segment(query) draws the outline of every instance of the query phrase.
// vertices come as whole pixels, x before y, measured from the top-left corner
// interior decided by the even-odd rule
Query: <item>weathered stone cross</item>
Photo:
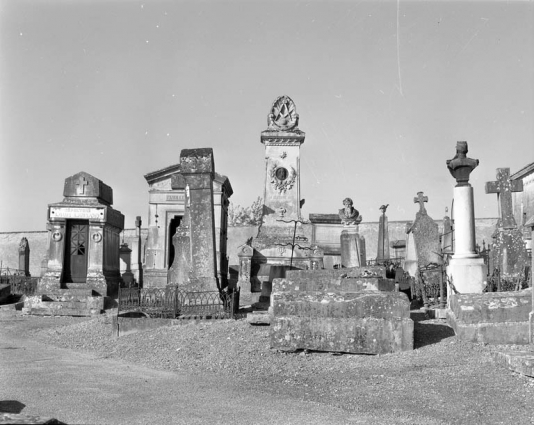
[[[428,202],[428,198],[427,196],[423,196],[423,192],[418,192],[417,195],[419,196],[415,197],[414,198],[414,203],[419,203],[420,205],[420,213],[426,213],[426,208],[425,210],[424,202]]]
[[[523,192],[523,184],[522,180],[516,180],[512,181],[510,178],[510,168],[497,168],[497,181],[487,182],[485,188],[486,194],[497,193],[499,208],[499,214],[502,227],[510,229],[516,227],[516,223],[513,215],[512,192]]]
[[[84,176],[80,176],[77,183],[76,182],[77,190],[77,194],[80,195],[81,195],[85,194],[85,187],[86,185],[87,187],[88,183]]]

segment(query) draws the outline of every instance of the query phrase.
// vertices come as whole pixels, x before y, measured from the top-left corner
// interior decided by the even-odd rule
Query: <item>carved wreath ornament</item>
[[[293,187],[296,179],[296,171],[292,166],[289,174],[285,168],[281,167],[277,164],[274,164],[271,168],[270,172],[271,180],[271,184],[273,185],[274,189],[279,191],[280,193],[285,192]]]

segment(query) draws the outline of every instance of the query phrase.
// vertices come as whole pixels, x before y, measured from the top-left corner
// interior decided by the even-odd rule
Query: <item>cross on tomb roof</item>
[[[85,194],[85,186],[87,186],[89,184],[85,178],[86,177],[80,176],[77,183],[76,182],[77,190],[77,195],[81,195]]]
[[[426,213],[426,208],[425,210],[424,202],[428,202],[428,198],[427,196],[423,196],[423,192],[418,192],[417,195],[419,196],[415,197],[414,198],[414,203],[419,203],[420,207],[420,213]]]
[[[497,193],[499,209],[499,215],[501,222],[501,226],[504,228],[516,228],[516,223],[513,215],[512,192],[523,192],[523,180],[510,180],[510,168],[497,168],[497,181],[486,182],[485,190],[486,194]]]

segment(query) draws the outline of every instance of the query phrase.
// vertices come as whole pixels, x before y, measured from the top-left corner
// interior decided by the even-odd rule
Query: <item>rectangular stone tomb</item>
[[[532,310],[532,287],[522,291],[474,294],[455,294],[450,296],[450,308],[447,319],[449,324],[454,330],[458,338],[467,341],[494,344],[529,344],[529,314]]]
[[[274,279],[271,300],[273,318],[271,326],[271,347],[281,350],[292,351],[302,349],[338,352],[377,354],[413,350],[413,323],[409,315],[409,301],[405,293],[394,292],[394,282],[380,276],[385,268],[377,267],[378,269],[365,273],[365,269],[354,269],[307,271],[290,271],[286,279]],[[372,277],[362,277],[367,273]],[[377,290],[382,286],[387,290]]]

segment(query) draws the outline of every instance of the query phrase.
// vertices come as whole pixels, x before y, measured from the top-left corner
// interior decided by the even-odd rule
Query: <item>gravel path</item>
[[[93,319],[25,317],[12,326],[12,331],[24,330],[26,336],[53,346],[90,352],[102,357],[143,365],[158,370],[194,373],[200,377],[206,374],[215,374],[237,383],[246,391],[252,392],[256,389],[298,400],[316,402],[374,418],[374,423],[389,423],[534,424],[534,380],[520,376],[496,365],[490,357],[493,347],[457,341],[451,329],[438,320],[427,320],[422,314],[412,314],[415,319],[416,350],[408,352],[377,356],[322,353],[317,352],[283,353],[269,349],[269,327],[254,327],[241,320],[231,320],[191,323],[123,336],[116,340],[111,338],[110,317]],[[525,346],[511,347],[506,348],[525,350]]]

